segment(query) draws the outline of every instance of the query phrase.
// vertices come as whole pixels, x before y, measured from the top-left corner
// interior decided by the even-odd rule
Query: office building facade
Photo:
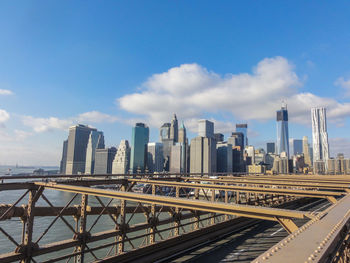
[[[86,152],[87,146],[89,139],[90,134],[92,131],[96,131],[96,129],[88,127],[89,126],[78,124],[80,125],[73,126],[69,128],[68,144],[67,149],[67,157],[66,170],[66,174],[77,174],[85,172],[86,158]]]
[[[217,142],[216,146],[217,152],[217,172],[219,172],[228,173],[233,172],[233,151],[232,144],[227,143],[223,142]]]
[[[117,150],[114,146],[110,148],[102,149],[96,149],[95,153],[95,157],[94,174],[111,174],[112,172],[112,164],[116,154]]]
[[[292,141],[293,151],[293,155],[295,155],[295,156],[303,153],[303,141],[299,139],[293,139]]]
[[[303,148],[304,161],[306,166],[311,167],[312,165],[310,153],[309,148],[310,150],[310,147],[308,141],[308,137],[306,136],[304,136],[302,140]]]
[[[65,174],[66,170],[67,156],[68,144],[68,140],[65,140],[63,143],[62,158],[60,164],[60,174]]]
[[[163,144],[161,143],[156,142],[152,142],[147,144],[147,164],[148,172],[152,173],[157,172],[162,172],[163,170],[163,162],[164,164],[163,155]]]
[[[211,173],[216,172],[216,166],[217,162],[216,157],[216,143],[214,138],[211,138],[199,136],[191,139],[190,152],[190,173]]]
[[[174,143],[178,142],[178,121],[176,115],[175,113],[171,122],[170,131],[170,139],[172,139]]]
[[[99,131],[91,131],[90,136],[89,134],[89,139],[86,151],[86,159],[85,170],[85,174],[93,174],[94,170],[95,160],[95,153],[96,149],[103,149],[105,148],[103,132]]]
[[[134,173],[139,172],[137,171],[144,172],[145,170],[146,161],[147,155],[147,145],[149,141],[149,128],[143,123],[136,123],[135,127],[132,128],[131,150],[130,163],[130,169],[132,173]]]
[[[246,124],[236,124],[236,132],[239,132],[243,134],[243,148],[248,145],[248,137],[247,139],[248,131],[248,125]]]
[[[269,153],[274,154],[276,151],[275,147],[276,147],[275,143],[273,142],[269,142],[268,141],[267,146],[266,150],[267,148],[267,153]]]
[[[198,136],[210,138],[214,138],[214,123],[210,121],[206,120],[199,120],[198,123]]]

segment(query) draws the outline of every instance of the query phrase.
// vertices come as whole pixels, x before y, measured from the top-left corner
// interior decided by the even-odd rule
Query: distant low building
[[[265,174],[266,172],[266,166],[264,165],[251,164],[253,165],[248,165],[248,173],[251,174]]]

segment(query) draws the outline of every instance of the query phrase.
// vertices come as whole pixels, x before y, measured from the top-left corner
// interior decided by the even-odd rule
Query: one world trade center
[[[277,112],[277,153],[280,154],[284,152],[289,159],[289,143],[288,122],[288,113],[286,104],[283,104],[280,111],[279,109]]]

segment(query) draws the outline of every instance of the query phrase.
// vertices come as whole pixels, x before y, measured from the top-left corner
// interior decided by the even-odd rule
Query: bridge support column
[[[120,222],[119,226],[116,226],[117,230],[121,230],[122,233],[118,236],[117,236],[116,240],[118,243],[117,248],[117,252],[119,255],[123,253],[125,249],[125,233],[126,227],[125,229],[126,219],[126,200],[122,199],[120,201]],[[127,191],[127,184],[123,184],[120,190],[123,191]],[[114,218],[117,220],[118,215]]]
[[[227,205],[228,201],[228,192],[229,191],[225,190],[225,199],[224,201]],[[226,222],[229,218],[227,214],[224,215],[224,219]],[[229,184],[225,183],[225,187],[226,186]]]
[[[179,236],[180,228],[179,229],[180,223],[180,210],[177,206],[177,208],[175,208],[175,213],[176,213],[174,225],[175,229],[174,227],[174,236]],[[176,187],[176,197],[179,198],[180,196],[180,188],[178,187]]]
[[[210,225],[214,225],[215,223],[215,215],[216,215],[215,213],[211,213]],[[215,202],[215,195],[216,193],[214,189],[212,190],[211,191],[211,195],[212,193],[211,197],[211,201],[214,202]]]
[[[150,235],[149,238],[149,242],[150,244],[154,244],[155,242],[155,235],[156,227],[154,226],[154,222],[156,214],[155,208],[156,210],[156,206],[155,204],[151,204],[151,218],[153,222],[151,223],[150,232],[149,230]],[[152,184],[152,195],[156,195],[156,185]]]
[[[24,263],[28,263],[32,261],[32,250],[39,246],[38,245],[33,243],[32,240],[33,233],[34,219],[34,212],[35,204],[40,197],[40,196],[44,189],[43,187],[40,187],[39,190],[31,190],[29,193],[29,197],[27,211],[27,217],[25,221],[24,232],[22,243],[21,247],[19,247],[15,250],[22,250],[23,254],[24,252],[26,256],[27,257],[20,262]]]
[[[195,216],[194,228],[193,226],[194,230],[198,230],[199,228],[199,224],[200,220],[199,211],[195,211],[196,215]],[[194,191],[194,199],[198,200],[199,198],[199,190],[197,187]]]
[[[76,262],[79,263],[84,262],[84,258],[85,254],[84,252],[86,245],[86,241],[87,237],[86,232],[87,210],[88,200],[88,195],[84,194],[83,194],[81,198],[81,205],[80,218],[79,235],[77,238],[79,239],[80,243],[81,244],[77,246],[76,249],[77,252],[81,252],[75,259]]]

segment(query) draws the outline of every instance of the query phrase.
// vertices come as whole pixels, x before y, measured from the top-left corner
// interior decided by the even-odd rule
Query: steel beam
[[[295,182],[282,182],[270,180],[263,180],[247,179],[241,180],[219,179],[206,178],[186,177],[182,177],[182,180],[189,182],[193,181],[194,182],[199,182],[203,181],[217,183],[226,183],[238,185],[260,185],[264,186],[271,185],[269,186],[292,187],[298,187],[314,189],[329,189],[346,191],[350,189],[350,185],[346,184],[338,184],[330,183],[320,184],[316,182],[301,182],[299,183],[296,179]]]
[[[142,194],[129,192],[115,191],[76,186],[48,183],[44,183],[38,182],[37,185],[43,186],[46,188],[69,192],[112,198],[122,199],[137,202],[161,205],[210,212],[222,214],[229,214],[239,216],[268,220],[277,221],[276,217],[293,219],[291,218],[311,218],[314,216],[307,212],[306,212],[272,208],[251,206],[246,205],[228,204],[217,202],[212,202],[195,200],[180,198],[161,196]]]
[[[139,179],[141,180],[134,179],[130,179],[130,181],[146,183],[146,184],[163,185],[178,187],[188,188],[207,189],[213,190],[232,191],[236,191],[254,193],[267,194],[271,194],[286,195],[303,197],[320,198],[324,198],[330,200],[330,202],[336,201],[335,196],[341,196],[345,194],[343,192],[325,191],[309,190],[287,189],[254,187],[242,186],[223,185],[213,184],[198,184],[179,182],[159,181],[155,180]]]

